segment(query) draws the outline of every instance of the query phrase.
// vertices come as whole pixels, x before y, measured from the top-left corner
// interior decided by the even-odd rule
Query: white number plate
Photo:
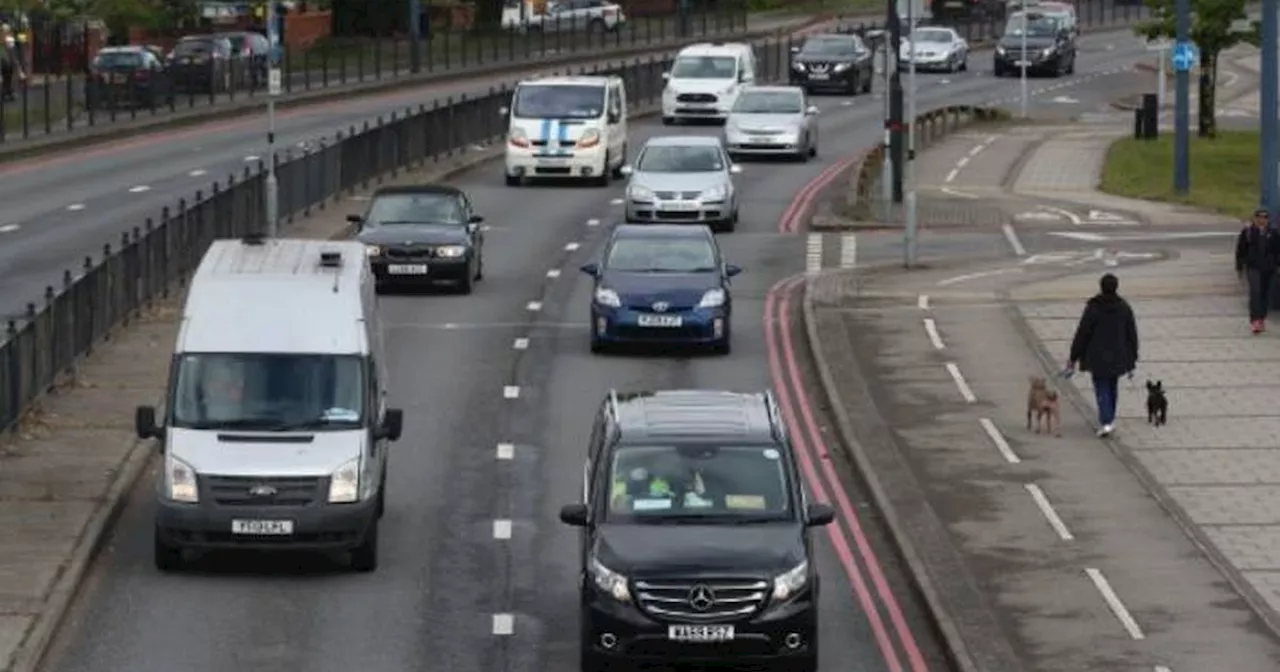
[[[253,535],[293,535],[293,521],[287,520],[232,520],[232,534]]]
[[[696,202],[670,201],[662,203],[659,207],[659,210],[674,211],[678,211],[685,212],[698,210],[699,206],[700,205]]]
[[[675,328],[682,326],[682,318],[677,315],[640,315],[638,318],[638,324],[643,327],[652,327]]]
[[[568,165],[568,159],[560,158],[546,158],[540,157],[538,160],[538,165],[548,167],[563,167]]]
[[[1030,66],[1030,62],[1023,60],[1021,61],[1017,61],[1013,64],[1017,67]]]
[[[425,264],[392,264],[387,267],[388,273],[398,275],[424,275],[428,274],[428,266]]]
[[[810,79],[817,80],[828,80],[831,76],[827,73],[810,73]]]
[[[727,642],[735,640],[735,630],[733,625],[670,625],[668,632],[668,639],[672,641],[685,642]]]

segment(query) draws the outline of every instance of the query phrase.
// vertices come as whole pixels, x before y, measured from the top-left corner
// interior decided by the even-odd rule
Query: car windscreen
[[[803,97],[799,92],[787,91],[747,91],[740,95],[732,109],[733,113],[752,114],[800,114],[803,110]]]
[[[822,36],[809,38],[802,46],[800,53],[809,56],[845,56],[853,54],[857,49],[855,38],[842,36]]]
[[[517,118],[554,119],[591,119],[600,117],[604,109],[606,92],[604,86],[593,86],[538,84],[536,85],[522,85],[517,88],[512,107],[512,115]]]
[[[677,58],[671,71],[671,78],[690,79],[734,79],[737,75],[737,59],[730,56],[682,56]]]
[[[227,353],[185,353],[175,357],[171,424],[175,427],[193,429],[250,429],[268,431],[348,430],[363,426],[366,387],[364,360],[356,355]]]
[[[655,524],[688,522],[703,524],[749,520],[771,521],[786,520],[793,517],[788,474],[779,448],[764,446],[703,445],[689,446],[659,446],[616,447],[608,471],[610,478],[606,519],[610,521]]]
[[[94,61],[94,66],[98,68],[138,68],[144,65],[142,54],[137,52],[99,52]]]
[[[365,217],[366,224],[372,226],[406,224],[465,224],[464,209],[460,198],[457,194],[424,192],[408,194],[385,194],[375,196]]]
[[[949,44],[952,40],[952,35],[949,31],[933,29],[915,30],[909,38],[923,44]]]
[[[709,240],[687,236],[677,237],[651,237],[620,238],[615,241],[605,261],[605,271],[633,273],[709,273],[717,270],[716,251]]]
[[[725,169],[725,158],[720,148],[709,145],[657,145],[645,148],[636,164],[636,170],[642,172],[667,173],[702,172],[721,171]]]
[[[175,56],[207,55],[216,51],[216,43],[212,40],[184,40],[177,43],[172,52]]]
[[[1010,18],[1003,33],[1007,36],[1021,36],[1024,32],[1029,37],[1051,37],[1057,34],[1058,28],[1057,20],[1043,15],[1033,15],[1028,19],[1021,14],[1017,14]]]

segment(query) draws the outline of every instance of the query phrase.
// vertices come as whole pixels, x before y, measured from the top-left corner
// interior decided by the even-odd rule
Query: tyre
[[[622,160],[618,162],[617,166],[611,169],[611,175],[613,179],[620,180],[625,177],[622,172],[622,168],[626,165],[626,158],[628,154],[627,147],[624,143],[622,150]]]
[[[713,352],[718,355],[730,355],[732,350],[731,345],[731,337],[727,332],[726,335],[719,341],[715,343],[712,347]]]
[[[158,527],[154,530],[154,563],[157,569],[163,572],[175,571],[181,569],[184,564],[183,551],[181,547],[169,545],[164,540]]]
[[[609,166],[610,160],[607,154],[600,167],[599,174],[589,179],[592,186],[601,187],[605,187],[609,186],[612,172]]]
[[[606,347],[603,341],[593,334],[590,336],[589,347],[591,353],[596,354],[600,354],[605,351]]]
[[[385,513],[386,476],[385,465],[382,474],[380,478],[379,489],[376,502],[376,515],[378,519],[381,519]]]
[[[476,270],[474,277],[474,280],[478,281],[483,280],[484,274],[484,259],[483,254],[481,251],[478,255]]]
[[[521,178],[518,176],[507,174],[505,176],[505,182],[506,186],[511,187],[517,187],[521,186]]]
[[[960,64],[959,71],[964,72],[968,72],[967,53],[962,60]]]
[[[357,572],[371,572],[376,570],[378,566],[378,523],[376,518],[370,525],[361,544],[350,552],[350,567]]]
[[[873,82],[873,77],[871,72],[869,71],[866,77],[864,78],[862,92],[868,94],[872,92]]]
[[[472,274],[469,269],[458,282],[456,288],[456,293],[464,295],[468,295],[473,292],[475,279],[473,272]]]
[[[811,144],[808,150],[808,156],[811,158],[816,158],[818,154],[816,144]]]
[[[1069,62],[1066,71],[1066,75],[1075,75],[1075,60],[1074,55]]]
[[[858,95],[862,90],[861,76],[854,74],[851,79],[847,88],[847,93],[850,95]]]
[[[662,119],[662,124],[665,126],[671,126],[675,124],[675,120],[673,117],[663,116]]]

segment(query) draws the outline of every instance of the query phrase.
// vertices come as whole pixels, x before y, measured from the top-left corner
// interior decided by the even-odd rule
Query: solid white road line
[[[599,226],[601,220],[594,218],[587,220],[586,225],[590,227],[594,227]]]
[[[841,244],[840,265],[841,269],[852,269],[856,267],[857,257],[857,243],[856,234],[842,234]]]
[[[807,239],[806,244],[805,265],[807,274],[816,274],[821,271],[822,263],[823,241],[823,234],[817,233],[809,233]]]
[[[526,350],[529,345],[529,338],[516,338],[513,343],[513,349],[520,350]]]
[[[571,242],[566,244],[564,248],[565,250],[570,252],[578,250],[580,246],[578,242]]]
[[[1013,450],[994,423],[994,422],[987,418],[980,418],[980,423],[984,430],[1004,459],[1011,464],[1018,464],[1022,461]]]
[[[506,613],[493,614],[492,625],[492,634],[498,636],[511,636],[514,632],[514,618],[512,614]]]
[[[1004,235],[1009,244],[1017,256],[1025,256],[1027,251],[1021,242],[1012,224],[1006,223],[1002,225]]]
[[[0,233],[8,233],[16,231],[20,229],[20,225],[14,224],[5,224],[0,226]]]
[[[560,277],[561,273],[561,269],[549,269],[546,273],[546,277],[551,278],[556,278]]]
[[[496,457],[500,460],[511,460],[514,456],[514,444],[510,443],[498,443],[496,447]]]
[[[922,295],[924,294],[918,296],[917,305],[919,309],[924,310],[929,310],[929,299],[928,295]]]
[[[255,162],[260,160],[260,157],[256,155],[249,155],[244,158],[244,162]]]
[[[147,185],[139,185],[129,188],[129,193],[142,193],[148,191],[151,187]]]
[[[68,205],[66,209],[73,212],[80,211],[84,210],[86,208],[85,204],[81,203],[74,204]]]
[[[947,286],[975,279],[1014,272],[1020,272],[1021,268],[1005,268],[967,274],[956,276],[942,280],[935,284],[939,286]]]
[[[923,320],[925,329],[932,344],[936,349],[940,350],[945,349],[945,345],[942,340],[938,331],[935,320],[931,318],[926,318]]]
[[[191,177],[198,177],[206,175],[207,171],[203,169],[196,169],[189,172],[188,175]]]
[[[504,386],[503,395],[505,399],[515,399],[519,397],[520,392],[520,388],[517,386]]]
[[[1060,539],[1064,541],[1071,541],[1075,539],[1050,503],[1042,489],[1037,484],[1024,484],[1025,487],[1048,522]]]
[[[1113,589],[1101,571],[1095,568],[1088,568],[1084,570],[1102,596],[1104,600],[1133,640],[1142,640],[1146,637],[1142,630]]]
[[[497,540],[508,540],[512,538],[512,521],[507,519],[498,519],[493,521],[493,537]]]
[[[536,312],[542,310],[542,303],[537,301],[532,301],[526,304],[527,311]]]
[[[945,365],[961,394],[967,403],[975,403],[977,398],[962,375],[958,366],[954,362],[949,362]]]

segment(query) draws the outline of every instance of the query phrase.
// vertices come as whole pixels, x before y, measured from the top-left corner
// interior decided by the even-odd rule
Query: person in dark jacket
[[[1252,332],[1258,334],[1264,331],[1270,300],[1272,283],[1280,260],[1280,236],[1269,227],[1267,210],[1256,210],[1251,223],[1242,230],[1237,240],[1235,262],[1237,274],[1246,276],[1248,284],[1250,321]]]
[[[1091,374],[1098,411],[1099,428],[1097,432],[1099,437],[1109,436],[1114,430],[1118,397],[1118,381],[1121,376],[1132,373],[1138,361],[1139,342],[1135,316],[1129,304],[1118,295],[1118,278],[1109,273],[1102,276],[1100,283],[1100,293],[1088,300],[1073,338],[1067,368],[1072,371],[1077,367]]]

